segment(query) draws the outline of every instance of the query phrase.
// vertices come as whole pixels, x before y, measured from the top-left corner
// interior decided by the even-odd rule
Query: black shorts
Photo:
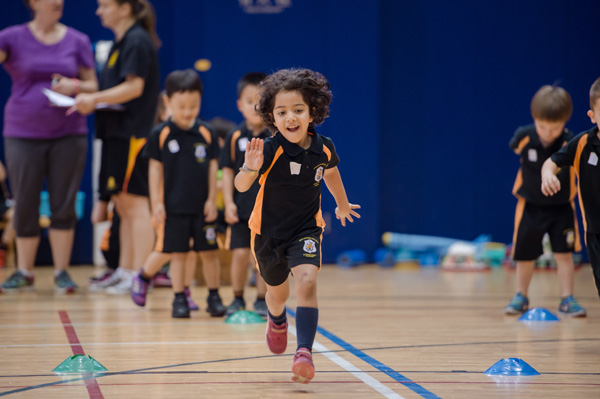
[[[513,259],[517,261],[533,261],[543,254],[542,240],[545,233],[549,234],[552,251],[558,253],[566,253],[580,250],[580,240],[576,226],[576,217],[574,209],[570,204],[551,206],[541,206],[528,203],[521,199],[518,204],[515,219],[515,232],[513,242]]]
[[[132,137],[129,139],[124,139],[114,138],[104,139],[102,144],[101,165],[99,176],[99,182],[100,198],[104,199],[120,192],[143,196],[148,196],[148,158],[141,155],[146,139]]]
[[[319,268],[321,265],[321,250],[322,228],[318,227],[313,229],[303,231],[292,238],[283,240],[271,238],[251,233],[251,248],[257,262],[261,276],[269,286],[278,286],[286,281],[290,272],[293,267],[303,264],[312,264]]]
[[[586,235],[586,245],[589,259],[593,272],[594,279],[597,291],[600,298],[600,234],[588,233]]]
[[[226,236],[226,249],[230,249],[230,250],[242,248],[250,248],[251,232],[247,222],[240,222],[228,226]]]
[[[167,214],[166,220],[164,225],[157,229],[157,238],[154,250],[164,253],[183,252],[187,252],[192,249],[197,252],[214,250],[218,249],[217,241],[216,224],[204,222],[204,214],[191,215],[172,214]],[[189,239],[193,239],[193,244],[192,246]]]

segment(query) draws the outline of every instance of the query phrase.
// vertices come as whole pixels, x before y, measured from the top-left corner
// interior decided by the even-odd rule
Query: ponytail
[[[160,48],[161,42],[156,32],[156,14],[153,5],[147,0],[116,0],[117,3],[122,4],[127,3],[130,5],[133,18],[146,30],[155,46]]]
[[[137,9],[134,13],[135,18],[148,33],[152,41],[157,48],[161,46],[161,42],[156,32],[156,16],[154,8],[152,4],[147,0],[138,0]]]

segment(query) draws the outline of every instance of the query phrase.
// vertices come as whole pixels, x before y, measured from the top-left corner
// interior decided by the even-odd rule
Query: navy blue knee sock
[[[297,348],[308,348],[311,352],[316,333],[318,324],[318,308],[306,307],[297,307],[296,312],[297,345]]]

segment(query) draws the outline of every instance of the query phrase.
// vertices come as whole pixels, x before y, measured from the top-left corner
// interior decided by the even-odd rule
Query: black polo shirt
[[[256,201],[249,223],[250,229],[257,234],[278,239],[290,239],[300,231],[310,228],[325,226],[320,207],[321,187],[325,170],[337,166],[339,161],[333,142],[329,138],[319,135],[311,129],[309,133],[313,137],[310,147],[306,150],[296,144],[290,142],[279,132],[273,137],[266,139],[264,145],[264,161],[259,173],[260,177],[259,182],[261,186]]]
[[[541,169],[544,162],[568,142],[574,135],[565,128],[562,135],[558,138],[547,148],[543,146],[535,129],[535,125],[531,124],[517,129],[509,143],[510,148],[520,156],[521,166],[517,174],[513,189],[513,194],[518,197],[523,197],[529,203],[537,205],[555,205],[566,204],[573,200],[576,193],[575,180],[575,174],[573,168],[563,168],[557,175],[561,185],[561,190],[553,196],[545,197],[541,191]]]
[[[234,176],[239,173],[239,169],[244,163],[246,146],[252,138],[256,137],[264,140],[272,135],[268,129],[263,130],[258,136],[254,136],[251,130],[247,128],[246,123],[242,122],[238,127],[227,135],[223,149],[220,156],[220,168],[231,168],[234,172]],[[245,192],[240,192],[234,188],[233,199],[238,209],[238,218],[242,221],[248,221],[254,207],[255,200],[259,190],[260,186],[257,179],[253,184],[250,189]]]
[[[139,138],[147,137],[153,127],[160,87],[158,52],[146,31],[138,24],[134,24],[126,33],[121,41],[114,43],[109,53],[107,62],[102,71],[99,81],[99,89],[104,90],[114,87],[124,82],[130,74],[144,79],[144,89],[141,96],[121,105],[126,109],[122,111],[98,110],[95,117],[96,129],[96,136],[101,139],[112,138],[129,139],[132,135]]]
[[[584,223],[587,233],[600,234],[600,167],[599,163],[600,149],[600,140],[598,137],[598,126],[595,127],[574,137],[561,150],[554,154],[551,158],[559,167],[573,166],[577,175],[578,180],[577,185],[579,196],[580,205],[584,216]]]
[[[146,156],[150,157],[162,163],[164,168],[164,200],[167,213],[182,214],[196,214],[204,212],[204,205],[208,197],[209,171],[210,160],[218,159],[219,153],[219,147],[217,137],[208,124],[198,120],[190,130],[182,130],[169,120],[156,126],[150,135],[144,151]]]

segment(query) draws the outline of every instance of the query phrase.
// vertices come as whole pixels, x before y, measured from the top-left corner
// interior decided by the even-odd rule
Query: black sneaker
[[[177,297],[173,300],[172,309],[172,318],[190,318],[190,312],[188,303],[187,299],[184,295],[183,297]]]
[[[265,299],[263,298],[257,298],[255,302],[254,303],[254,311],[265,320],[267,319],[268,311],[267,305]]]
[[[244,299],[239,297],[235,297],[231,304],[227,307],[225,314],[226,317],[228,317],[236,312],[241,310],[245,310],[245,303]]]
[[[223,317],[227,309],[223,304],[220,295],[212,295],[207,298],[208,307],[206,312],[210,313],[211,317]]]

